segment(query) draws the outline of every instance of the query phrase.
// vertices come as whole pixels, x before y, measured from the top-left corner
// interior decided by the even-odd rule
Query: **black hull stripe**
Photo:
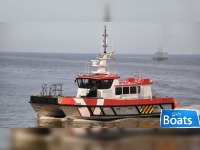
[[[110,107],[112,111],[112,113],[115,115],[110,114],[106,114],[103,109],[104,107],[107,108],[108,108],[108,107],[109,106],[99,106],[101,107],[96,106],[101,109],[102,114],[98,114],[96,115],[91,111],[91,107],[95,107],[93,106],[81,106],[83,107],[87,107],[88,109],[88,111],[89,109],[91,113],[91,117],[93,116],[97,116],[102,117],[102,116],[106,117],[110,117],[114,116],[112,117],[125,116],[149,116],[160,115],[160,111],[159,113],[157,112],[154,113],[153,110],[153,105],[148,105],[150,106],[146,106],[144,107],[148,107],[149,110],[144,112],[144,113],[139,110],[138,107],[139,106],[134,106],[138,112],[138,114],[134,113],[136,114],[131,113],[133,114],[118,114],[115,110],[114,108],[115,106],[110,106],[109,109]],[[70,105],[69,107],[80,107],[80,105],[76,106],[72,105],[72,106]],[[161,106],[159,105],[156,106],[160,106],[160,110],[161,108]],[[173,104],[171,104],[172,106],[173,108]],[[120,107],[118,106],[116,106],[116,107]],[[125,107],[127,106],[122,106]],[[129,105],[128,107],[130,107]]]

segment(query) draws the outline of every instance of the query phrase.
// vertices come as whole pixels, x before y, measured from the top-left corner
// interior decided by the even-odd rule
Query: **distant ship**
[[[156,61],[161,61],[168,60],[168,53],[167,52],[163,52],[163,51],[162,47],[158,47],[158,51],[154,53],[154,55],[152,59]]]

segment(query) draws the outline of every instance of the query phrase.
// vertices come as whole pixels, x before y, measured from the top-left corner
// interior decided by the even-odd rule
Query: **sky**
[[[104,25],[107,25],[108,39],[108,50],[114,50],[118,53],[145,54],[153,54],[160,46],[165,51],[171,54],[200,54],[200,0],[122,0],[49,0],[19,0],[15,1],[11,0],[0,0],[0,52],[6,51],[15,52],[48,52],[71,53],[95,53],[102,50],[102,37]]]

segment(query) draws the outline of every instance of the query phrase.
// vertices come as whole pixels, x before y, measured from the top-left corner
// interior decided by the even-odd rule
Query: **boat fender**
[[[175,99],[174,102],[174,108],[178,107],[178,103]]]

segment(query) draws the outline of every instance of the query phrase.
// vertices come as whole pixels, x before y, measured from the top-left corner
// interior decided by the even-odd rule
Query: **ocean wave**
[[[192,105],[188,106],[178,107],[178,109],[193,109],[197,110],[199,116],[200,114],[200,105]]]

